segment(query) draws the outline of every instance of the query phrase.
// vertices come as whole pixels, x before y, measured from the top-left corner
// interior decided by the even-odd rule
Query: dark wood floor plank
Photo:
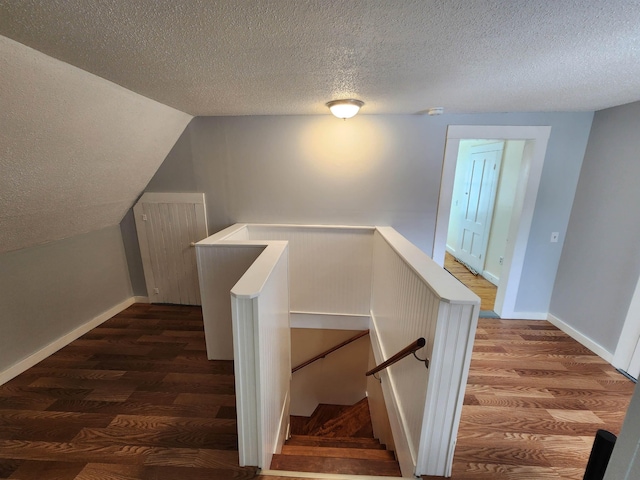
[[[481,310],[488,310],[490,311],[494,309],[495,300],[498,288],[480,275],[475,275],[469,271],[469,269],[459,262],[448,251],[445,254],[444,268],[452,274],[453,276],[479,296],[481,300]]]
[[[233,369],[232,361],[207,361],[200,307],[134,305],[0,388],[0,478],[31,479],[176,479],[247,479],[255,477],[255,468],[239,467]]]
[[[453,467],[453,480],[582,479],[596,430],[603,427],[618,435],[634,387],[633,383],[620,375],[614,368],[547,322],[480,319],[478,331],[480,339],[475,342]]]
[[[256,470],[239,466],[237,447],[233,362],[207,361],[200,308],[136,304],[0,388],[0,478],[52,480],[155,479],[254,479]],[[547,322],[481,319],[474,349],[453,468],[453,480],[582,479],[596,429],[604,428],[618,435],[634,385],[598,357]]]
[[[81,472],[85,465],[84,463],[75,463],[63,461],[25,461],[13,473],[9,478],[24,480],[73,480]]]

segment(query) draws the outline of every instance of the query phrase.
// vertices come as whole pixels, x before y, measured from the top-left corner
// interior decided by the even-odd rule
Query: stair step
[[[313,434],[318,429],[327,421],[339,416],[352,406],[325,404],[319,404],[314,411],[309,417],[297,416],[291,416],[291,425],[292,433],[301,434]]]
[[[400,477],[401,473],[397,462],[386,460],[376,460],[353,458],[319,457],[313,457],[301,455],[286,455],[278,454],[273,456],[271,467],[272,470],[280,470],[310,472],[318,472],[338,474],[390,476],[395,476]]]
[[[320,404],[310,417],[291,417],[291,430],[292,434],[304,435],[319,435],[329,437],[373,437],[368,402],[366,397],[354,405],[347,406]]]
[[[346,458],[388,461],[395,461],[395,454],[391,451],[376,449],[369,449],[334,447],[301,446],[299,445],[284,445],[282,451],[282,455],[323,457]]]
[[[290,439],[285,443],[288,445],[327,447],[340,447],[366,449],[385,449],[385,445],[379,443],[378,439],[362,437],[325,437],[302,435],[292,435]]]
[[[354,405],[344,410],[337,416],[327,421],[315,432],[317,435],[330,436],[372,437],[373,433],[371,425],[371,418],[368,403],[368,399],[365,398]]]
[[[364,475],[401,477],[401,472],[394,453],[386,449],[373,435],[368,399],[364,398],[354,405],[348,406],[320,404],[310,417],[292,417],[290,425],[292,436],[284,445],[281,454],[274,455],[270,468],[274,470],[278,470],[345,475]]]

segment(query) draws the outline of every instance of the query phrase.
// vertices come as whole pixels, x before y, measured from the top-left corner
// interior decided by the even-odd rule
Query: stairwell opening
[[[273,457],[271,469],[303,472],[401,477],[400,469],[395,456],[392,435],[380,385],[374,377],[365,377],[365,372],[376,365],[368,335],[364,336],[293,373],[291,385],[290,434],[281,452]],[[359,331],[319,329],[291,329],[292,366],[298,365],[358,334]]]

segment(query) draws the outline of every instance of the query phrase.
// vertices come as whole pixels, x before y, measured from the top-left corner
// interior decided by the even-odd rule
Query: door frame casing
[[[638,348],[640,348],[640,278],[639,278],[627,313],[621,334],[613,356],[612,362],[613,366],[633,375],[629,370],[634,360],[634,354],[638,354]]]
[[[460,140],[472,139],[525,140],[525,144],[519,179],[519,183],[509,228],[509,240],[506,248],[502,273],[496,298],[495,311],[503,318],[547,319],[546,313],[515,312],[515,304],[520,284],[528,240],[549,137],[551,130],[551,126],[492,126],[470,125],[449,125],[447,129],[445,149],[433,245],[432,257],[439,265],[443,266],[457,159]]]

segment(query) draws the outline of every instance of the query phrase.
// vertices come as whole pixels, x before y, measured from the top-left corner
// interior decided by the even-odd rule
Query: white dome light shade
[[[357,114],[359,110],[364,104],[362,101],[353,99],[346,99],[342,100],[337,100],[331,101],[326,104],[330,109],[332,114],[338,118],[344,119],[351,118]]]

